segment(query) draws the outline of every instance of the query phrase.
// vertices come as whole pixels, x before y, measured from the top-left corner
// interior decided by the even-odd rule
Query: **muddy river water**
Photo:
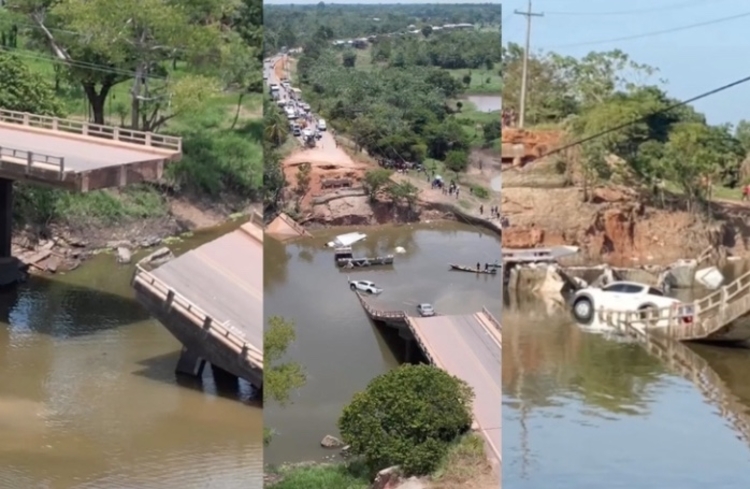
[[[514,489],[534,489],[547,486],[562,489],[703,488],[712,486],[730,489],[747,487],[750,467],[750,384],[747,380],[750,372],[750,350],[722,348],[708,345],[674,346],[674,364],[669,365],[647,353],[642,346],[582,331],[569,320],[567,312],[536,300],[510,300],[506,297],[503,313],[504,343],[503,372],[503,484]]]
[[[465,98],[476,106],[477,110],[481,112],[499,112],[502,107],[502,97],[498,95],[478,95],[469,95]]]
[[[176,382],[174,372],[180,344],[135,302],[129,284],[132,267],[117,265],[112,255],[100,255],[67,275],[50,278],[35,278],[15,289],[0,292],[0,483],[0,489],[166,488],[258,488],[262,486],[262,410],[252,401],[249,387],[243,385],[239,392],[218,392],[207,368],[203,384]],[[188,240],[176,247],[179,252],[225,233],[226,228]]]
[[[336,422],[344,405],[374,377],[398,365],[402,352],[399,340],[369,321],[354,294],[347,289],[347,274],[353,279],[371,280],[385,289],[378,303],[388,310],[403,309],[413,312],[418,302],[432,302],[439,313],[448,314],[474,313],[485,306],[498,316],[500,311],[500,276],[478,276],[474,274],[448,271],[448,263],[492,262],[500,257],[499,239],[472,226],[449,222],[421,225],[365,229],[367,240],[354,246],[355,256],[387,255],[400,245],[407,252],[396,255],[394,267],[345,272],[335,268],[332,251],[323,245],[334,236],[348,231],[325,232],[316,238],[284,245],[267,238],[265,252],[265,314],[282,316],[296,323],[297,340],[288,353],[288,359],[299,363],[307,370],[308,382],[292,399],[292,404],[282,407],[269,402],[264,407],[265,423],[277,433],[265,453],[265,462],[272,464],[322,459],[331,452],[320,448],[319,442],[327,434],[337,435]]]

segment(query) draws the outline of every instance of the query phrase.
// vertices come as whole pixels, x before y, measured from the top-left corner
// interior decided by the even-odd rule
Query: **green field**
[[[496,67],[491,70],[485,69],[467,69],[449,70],[453,76],[460,80],[467,74],[471,75],[471,83],[467,88],[467,93],[474,94],[500,94],[502,87],[502,78],[499,73],[499,67]]]

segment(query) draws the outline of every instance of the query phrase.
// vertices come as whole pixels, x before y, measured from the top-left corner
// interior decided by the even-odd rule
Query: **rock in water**
[[[321,441],[321,446],[327,448],[336,448],[344,446],[344,443],[339,439],[335,437],[330,435],[326,435]]]
[[[127,248],[122,246],[117,248],[116,252],[117,254],[117,259],[118,263],[125,264],[130,263],[132,259],[132,255],[131,251]]]

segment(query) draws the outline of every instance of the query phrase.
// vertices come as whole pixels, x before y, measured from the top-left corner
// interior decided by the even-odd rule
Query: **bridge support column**
[[[414,356],[415,341],[409,338],[405,338],[405,351],[404,355],[405,363],[412,363]]]
[[[206,361],[186,348],[183,347],[180,357],[177,364],[176,371],[179,374],[188,375],[194,377],[201,377],[206,363]]]
[[[239,378],[235,375],[215,365],[211,364],[211,369],[213,374],[214,380],[217,386],[223,389],[232,390],[236,390],[239,385]]]
[[[6,286],[21,281],[23,276],[20,270],[20,264],[18,260],[12,256],[13,206],[13,180],[0,178],[0,286]]]

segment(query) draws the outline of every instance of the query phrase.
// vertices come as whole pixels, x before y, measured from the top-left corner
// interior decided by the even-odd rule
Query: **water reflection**
[[[747,371],[750,366],[750,352],[703,346],[690,346],[668,341],[648,348],[626,341],[616,342],[602,336],[583,332],[569,321],[567,312],[562,310],[548,314],[552,306],[535,301],[515,301],[506,303],[503,313],[505,351],[503,369],[504,485],[515,488],[666,487],[696,488],[711,484],[732,489],[746,483],[750,452],[744,440],[750,432],[750,405],[745,384],[735,372]]]
[[[261,487],[262,481],[262,410],[249,404],[252,393],[244,386],[240,392],[224,392],[213,382],[208,368],[202,384],[182,388],[173,373],[180,345],[137,304],[130,288],[131,267],[116,265],[113,256],[100,255],[75,272],[53,278],[35,278],[19,287],[0,294],[0,488],[26,487],[77,488],[153,487],[176,488],[218,487],[233,488]],[[201,236],[198,241],[182,243],[181,248],[193,247],[211,236]]]
[[[471,226],[455,223],[437,223],[428,225],[367,228],[367,240],[354,246],[355,256],[392,254],[397,246],[405,247],[406,253],[396,255],[395,266],[340,271],[334,264],[333,251],[324,247],[335,235],[357,230],[343,229],[320,231],[315,237],[284,245],[271,239],[265,241],[265,282],[274,285],[265,291],[265,315],[282,315],[296,323],[297,341],[288,353],[290,358],[301,363],[308,370],[308,383],[296,396],[292,405],[282,408],[270,403],[264,406],[265,422],[279,432],[264,454],[266,463],[294,462],[321,458],[331,454],[318,446],[320,441],[327,434],[336,435],[336,421],[344,405],[374,377],[397,365],[403,352],[403,343],[393,332],[370,323],[355,296],[347,289],[347,277],[373,281],[385,289],[382,296],[374,300],[386,308],[414,310],[418,302],[431,301],[439,312],[450,314],[475,312],[484,306],[499,315],[500,303],[500,278],[448,271],[448,263],[474,263],[479,260],[489,262],[499,258],[500,248],[498,239]]]

